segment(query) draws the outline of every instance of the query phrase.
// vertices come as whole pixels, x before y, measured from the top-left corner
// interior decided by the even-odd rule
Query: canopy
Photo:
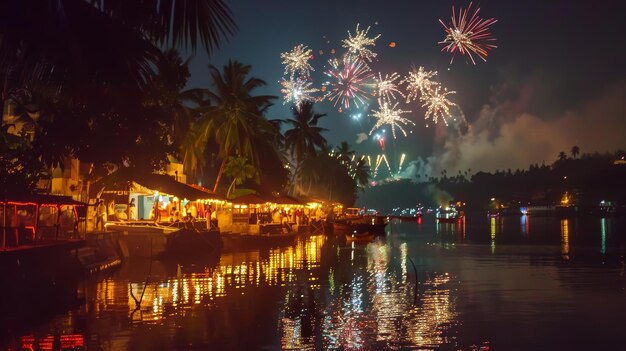
[[[220,199],[220,197],[214,193],[199,189],[177,181],[172,177],[168,175],[158,174],[147,174],[133,179],[133,181],[147,188],[167,194],[175,196],[181,199],[197,200],[202,199]]]
[[[124,191],[128,191],[130,182],[134,182],[148,189],[177,197],[181,199],[197,200],[206,199],[222,199],[224,198],[212,192],[191,186],[177,181],[171,176],[163,174],[141,173],[135,173],[128,170],[118,170],[117,172],[105,177],[92,185],[90,193],[90,197],[95,197],[103,190]]]
[[[293,197],[286,195],[282,195],[267,200],[271,202],[282,205],[302,205],[303,203],[297,199]]]
[[[4,199],[0,199],[0,203],[22,204],[26,204],[51,205],[64,205],[81,206],[85,206],[86,204],[75,200],[70,196],[50,195],[36,194],[26,195],[21,195],[9,197]]]

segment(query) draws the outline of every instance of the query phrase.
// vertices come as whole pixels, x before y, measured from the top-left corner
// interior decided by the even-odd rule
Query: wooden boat
[[[229,251],[253,248],[263,248],[285,246],[293,245],[296,239],[300,234],[296,232],[288,232],[290,233],[272,234],[256,234],[234,233],[220,233],[223,240],[223,251]]]
[[[333,232],[336,234],[350,234],[355,232],[360,233],[368,232],[374,235],[385,235],[385,228],[388,222],[386,217],[378,216],[365,216],[357,218],[335,220],[333,223]]]
[[[0,195],[0,286],[4,287],[0,292],[0,326],[4,329],[31,325],[33,320],[40,318],[50,318],[66,309],[81,304],[80,285],[84,278],[84,268],[77,258],[79,250],[85,246],[85,240],[79,237],[77,229],[80,221],[86,217],[86,204],[74,200],[67,196],[45,195],[29,195],[25,194],[5,198]]]
[[[112,221],[106,223],[105,227],[107,231],[112,231],[121,232],[125,234],[160,234],[169,235],[175,232],[180,230],[181,228],[174,226],[167,226],[158,224],[152,221]]]
[[[348,242],[370,242],[374,239],[374,235],[368,232],[364,232],[360,233],[356,232],[356,233],[349,234],[345,234],[347,243]]]
[[[441,223],[456,223],[464,219],[464,215],[463,211],[457,211],[456,209],[452,208],[447,208],[445,209],[441,209],[437,211],[436,216],[438,222]]]
[[[460,221],[465,217],[462,216],[456,216],[452,217],[437,217],[437,221],[441,223],[456,223]]]
[[[220,235],[209,231],[200,231],[193,228],[179,227],[175,225],[169,226],[162,225],[149,221],[130,221],[126,222],[108,222],[105,226],[108,231],[119,232],[119,241],[121,250],[124,257],[165,258],[182,258],[192,256],[200,256],[208,253],[220,248],[222,240],[216,241],[214,235]]]

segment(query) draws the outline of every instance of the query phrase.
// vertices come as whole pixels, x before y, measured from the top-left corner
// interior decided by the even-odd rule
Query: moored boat
[[[378,216],[364,216],[364,217],[348,219],[336,219],[333,223],[333,232],[336,234],[350,234],[355,232],[360,233],[368,232],[374,235],[385,235],[385,228],[388,223],[386,217]]]
[[[368,232],[364,232],[360,233],[356,232],[354,232],[350,234],[345,234],[347,243],[348,242],[370,242],[374,239],[374,235]]]
[[[220,234],[207,231],[199,231],[193,228],[182,228],[174,225],[170,226],[161,225],[150,221],[130,221],[126,222],[109,222],[105,226],[108,231],[114,231],[119,233],[119,242],[123,257],[164,258],[183,258],[193,256],[200,256],[208,253],[220,248],[221,244],[221,240],[216,241],[214,236]]]
[[[464,219],[464,215],[463,211],[458,211],[455,207],[439,208],[436,213],[436,218],[439,223],[456,223]]]

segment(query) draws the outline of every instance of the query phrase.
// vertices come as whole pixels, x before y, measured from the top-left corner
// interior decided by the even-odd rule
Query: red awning
[[[85,206],[86,204],[75,200],[69,196],[51,195],[35,194],[30,195],[23,195],[8,197],[10,198],[0,199],[0,203],[19,204],[26,204],[28,203],[42,205],[64,205],[81,206]]]

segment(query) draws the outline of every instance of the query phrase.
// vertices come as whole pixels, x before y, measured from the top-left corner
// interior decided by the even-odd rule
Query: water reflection
[[[466,237],[466,220],[464,216],[463,218],[455,222],[442,222],[436,221],[436,232],[441,238],[446,239],[455,239],[459,241],[463,241]]]
[[[530,218],[529,217],[527,214],[524,214],[520,216],[520,227],[521,233],[523,238],[527,238],[529,233]]]
[[[408,273],[407,268],[408,245],[404,243],[395,246],[382,242],[375,242],[360,250],[351,250],[350,259],[358,262],[355,270],[345,271],[343,261],[349,258],[341,253],[329,281],[328,294],[324,300],[329,301],[325,307],[318,310],[322,341],[297,336],[297,327],[303,324],[302,320],[282,319],[283,348],[299,347],[309,349],[316,345],[326,349],[358,350],[364,347],[375,349],[386,349],[436,347],[449,343],[450,337],[454,333],[449,329],[458,324],[456,310],[451,296],[450,277],[445,273],[424,272],[425,278],[418,281],[418,299],[414,305],[414,298],[416,277]],[[308,325],[316,326],[316,321],[308,321]],[[338,276],[339,282],[334,281]]]
[[[570,258],[569,233],[569,220],[567,219],[562,219],[561,222],[561,250],[562,258],[565,260],[569,260]]]
[[[493,254],[495,253],[496,243],[495,238],[496,240],[497,228],[496,217],[490,217],[490,228],[491,248],[491,253]]]
[[[178,275],[159,282],[146,284],[142,282],[124,283],[112,280],[106,280],[98,292],[104,291],[115,300],[115,293],[125,295],[128,309],[133,311],[136,305],[135,300],[140,293],[145,289],[141,306],[150,306],[142,309],[140,314],[133,319],[138,320],[157,320],[178,313],[177,309],[199,304],[209,304],[213,299],[225,297],[229,294],[246,294],[246,288],[263,286],[284,286],[298,279],[296,272],[300,270],[311,271],[311,275],[304,277],[308,285],[315,289],[319,287],[319,278],[312,274],[312,269],[318,267],[321,261],[321,250],[325,237],[320,235],[310,237],[300,241],[294,246],[290,247],[270,249],[267,259],[260,257],[258,252],[246,253],[232,253],[222,255],[218,266],[214,268],[205,268],[204,271]]]
[[[597,258],[599,237],[603,261],[609,261],[619,241],[617,227],[620,223],[611,218],[583,220],[573,219],[533,217],[533,236],[529,234],[530,216],[470,219],[467,239],[465,235],[465,223],[437,224],[434,218],[426,218],[422,224],[396,225],[396,233],[367,244],[345,243],[343,238],[319,236],[301,237],[291,246],[223,254],[209,263],[161,268],[129,262],[117,273],[85,285],[87,304],[78,310],[69,312],[48,325],[19,339],[17,349],[45,349],[60,344],[79,349],[283,349],[287,350],[428,349],[457,350],[482,341],[500,339],[513,329],[496,327],[502,323],[541,332],[552,327],[554,320],[543,319],[547,303],[569,316],[588,301],[581,295],[567,293],[570,286],[599,289],[594,301],[601,301],[612,286],[623,286],[623,282],[606,280],[619,272],[609,270],[590,281],[594,271],[586,263],[582,272],[576,265],[585,255],[585,249],[580,249],[581,237]],[[459,245],[450,251],[445,245],[427,245],[435,240]],[[565,265],[559,260],[570,260],[572,248],[577,258]],[[576,323],[577,318],[562,318],[563,323]],[[621,289],[613,302],[624,297]],[[595,229],[586,237],[582,236],[590,228]],[[543,335],[532,340],[549,340]],[[492,330],[482,327],[491,322]],[[558,335],[560,328],[549,330]]]
[[[610,226],[611,223],[606,218],[602,217],[600,225],[601,225],[601,246],[600,250],[602,254],[606,254],[606,244],[607,226]]]

